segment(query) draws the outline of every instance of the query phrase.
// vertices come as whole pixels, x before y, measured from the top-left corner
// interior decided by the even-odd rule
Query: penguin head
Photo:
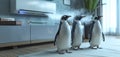
[[[84,17],[86,16],[76,16],[75,18],[76,20],[80,20]]]
[[[98,17],[93,18],[96,20],[98,20]]]
[[[104,17],[102,16],[98,16],[94,18],[96,19],[94,20],[100,20],[101,17]]]
[[[85,17],[86,16],[82,16],[81,14],[80,19],[81,19]]]
[[[61,18],[61,20],[66,20],[70,17],[72,16],[67,15],[63,15]]]

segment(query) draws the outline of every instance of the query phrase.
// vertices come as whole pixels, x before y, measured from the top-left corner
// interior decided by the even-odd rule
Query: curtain
[[[116,31],[117,29],[116,35],[119,35],[120,37],[120,0],[117,0],[117,27]]]
[[[105,34],[112,35],[120,35],[120,28],[119,25],[120,27],[119,23],[120,25],[119,20],[120,22],[119,18],[120,20],[119,13],[120,15],[118,8],[119,10],[120,6],[116,5],[119,4],[120,4],[120,3],[117,2],[120,0],[102,0],[103,3],[106,3],[106,5],[103,5],[103,21],[102,19],[103,27],[103,31]]]

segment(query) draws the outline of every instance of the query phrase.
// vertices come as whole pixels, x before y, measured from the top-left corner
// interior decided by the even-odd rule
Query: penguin
[[[68,18],[72,16],[64,15],[61,17],[59,28],[58,31],[55,36],[54,44],[57,48],[57,52],[60,54],[64,54],[65,52],[68,53],[73,53],[69,51],[69,50],[71,46],[71,31],[70,26],[67,21]]]
[[[73,22],[71,33],[72,35],[71,34],[72,41],[71,46],[72,44],[72,49],[76,50],[80,49],[80,46],[83,41],[83,34],[84,28],[83,30],[84,26],[80,23],[82,22],[80,20],[84,17],[86,16],[76,16]]]
[[[105,37],[103,31],[102,30],[102,26],[100,22],[100,18],[103,16],[97,16],[99,17],[95,17],[95,18],[92,22],[91,30],[89,44],[90,42],[90,47],[88,48],[92,48],[92,49],[96,47],[97,48],[101,49],[99,46],[101,42],[101,41],[103,37],[103,41],[105,41]]]

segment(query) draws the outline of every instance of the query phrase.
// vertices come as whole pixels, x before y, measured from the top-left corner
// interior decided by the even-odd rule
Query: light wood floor
[[[54,43],[47,43],[45,44],[34,45],[32,46],[20,47],[16,48],[16,47],[12,49],[8,49],[0,50],[0,57],[17,57],[19,55],[29,54],[30,53],[37,52],[48,49],[52,49],[56,47],[52,44]],[[120,38],[120,36],[106,36],[106,38]]]
[[[22,55],[31,53],[41,51],[47,49],[55,48],[53,44],[51,43],[45,43],[47,44],[43,44],[37,45],[39,44],[36,45],[24,47],[17,47],[19,48],[15,47],[12,49],[10,48],[9,50],[8,48],[3,50],[0,50],[0,57],[17,57],[18,55]]]

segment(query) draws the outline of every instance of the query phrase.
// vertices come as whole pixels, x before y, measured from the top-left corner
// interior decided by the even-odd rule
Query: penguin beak
[[[81,16],[82,18],[87,16]]]
[[[98,16],[99,21],[103,16]]]
[[[100,18],[104,16],[98,16]]]
[[[72,17],[69,15],[65,15],[62,17]]]
[[[80,16],[79,20],[80,20],[86,16]]]
[[[67,15],[63,15],[61,19],[64,20],[66,20],[70,17],[72,16]]]
[[[68,18],[72,16],[67,16]]]
[[[72,16],[66,16],[66,19],[70,19],[68,18]]]

